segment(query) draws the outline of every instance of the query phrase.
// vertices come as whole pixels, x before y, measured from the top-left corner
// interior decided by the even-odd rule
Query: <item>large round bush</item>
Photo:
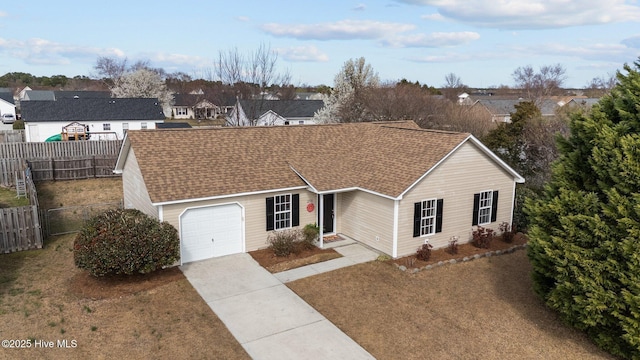
[[[89,219],[74,240],[74,262],[77,267],[88,270],[94,276],[143,273],[148,273],[175,263],[179,257],[179,240],[177,230],[169,223],[161,222],[135,209],[117,209],[108,211]]]

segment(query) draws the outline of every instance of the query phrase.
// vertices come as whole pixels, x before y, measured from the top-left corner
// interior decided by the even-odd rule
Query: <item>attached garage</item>
[[[244,252],[243,209],[238,203],[202,207],[188,208],[180,216],[181,252],[181,263],[186,263],[216,257]]]

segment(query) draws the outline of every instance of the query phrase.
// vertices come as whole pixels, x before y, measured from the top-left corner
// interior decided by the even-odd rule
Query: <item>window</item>
[[[187,108],[185,107],[180,107],[176,108],[176,115],[182,115],[186,116],[187,114]]]
[[[493,191],[489,190],[474,194],[474,198],[473,219],[472,225],[482,225],[490,223],[496,221],[497,215],[498,191]]]
[[[304,120],[299,120],[298,124],[300,125],[304,125],[305,121],[304,123]]]
[[[442,228],[443,199],[430,199],[415,203],[414,204],[414,219],[413,236],[416,237],[430,235],[441,232]]]
[[[274,230],[284,229],[300,225],[299,224],[299,194],[285,194],[272,197],[266,198],[266,227],[267,231]]]
[[[126,134],[129,128],[129,124],[127,123],[122,123],[122,125],[123,133]]]
[[[110,123],[104,123],[103,126],[103,131],[109,131],[111,130],[111,126]]]
[[[147,129],[147,124],[146,122],[142,122],[141,125],[141,129]]]

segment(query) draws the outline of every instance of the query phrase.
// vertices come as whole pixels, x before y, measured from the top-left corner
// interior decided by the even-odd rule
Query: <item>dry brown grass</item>
[[[75,340],[77,348],[35,349],[0,349],[0,358],[22,359],[51,358],[80,359],[139,359],[156,358],[249,359],[248,355],[177,268],[146,279],[99,281],[87,276],[85,272],[74,267],[72,250],[74,234],[58,237],[45,243],[45,249],[0,255],[0,339],[22,339],[54,341],[61,340]],[[49,192],[51,198],[44,202],[57,206],[118,200],[121,196],[119,179],[96,179],[38,184]],[[86,189],[87,193],[76,189]]]
[[[530,268],[525,251],[520,250],[512,254],[479,259],[464,263],[443,266],[413,274],[400,271],[389,262],[371,262],[342,269],[289,283],[289,287],[378,359],[613,359],[594,345],[582,334],[562,324],[554,314],[541,303],[531,289]]]

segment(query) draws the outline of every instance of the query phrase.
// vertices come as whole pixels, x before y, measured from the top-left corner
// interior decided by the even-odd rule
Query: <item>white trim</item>
[[[226,203],[214,204],[189,207],[184,208],[182,212],[178,215],[178,229],[180,245],[180,264],[182,267],[183,263],[182,249],[183,247],[183,238],[182,217],[187,211],[192,209],[207,208],[230,205],[238,205],[241,210],[241,233],[242,249],[242,253],[246,253],[245,220],[245,208],[241,203],[237,202],[230,202]]]
[[[319,229],[319,244],[321,249],[325,248],[324,247],[324,243],[323,239],[324,235],[323,227],[324,219],[324,203],[323,196],[318,196],[319,200],[318,199],[319,203],[318,209],[319,213],[318,219],[319,219],[318,223]]]
[[[436,198],[431,198],[427,199],[419,200],[420,204],[420,225],[419,230],[420,234],[419,237],[423,238],[430,237],[436,234],[437,213],[438,209],[437,205],[438,199]],[[431,202],[429,201],[433,201],[433,222],[432,224],[433,232],[426,234],[422,234],[423,228],[422,221],[424,218],[422,217],[422,213],[424,209],[423,207],[423,203],[426,202]]]
[[[510,220],[509,225],[511,226],[511,230],[513,230],[513,220],[515,207],[516,199],[516,183],[513,184],[512,196],[511,209],[510,216]]]
[[[158,211],[158,218],[160,222],[164,221],[163,216],[164,218],[164,211],[163,206],[159,206],[157,207]]]
[[[290,169],[297,175],[311,188],[310,190],[315,193],[318,194],[319,194],[319,192],[305,177],[296,170],[293,166],[289,164]]]
[[[398,249],[398,242],[399,220],[399,206],[400,200],[394,200],[393,228],[392,239],[392,257],[395,258],[397,257]]]
[[[302,189],[305,190],[308,188],[305,186],[299,186],[295,187],[285,188],[280,189],[268,190],[249,192],[230,194],[200,198],[194,198],[178,200],[171,201],[157,202],[151,204],[155,206],[163,205],[180,204],[193,202],[200,201],[205,201],[222,199],[229,198],[246,196],[255,195],[266,194],[278,192],[289,192]]]
[[[128,153],[130,152],[131,146],[130,142],[126,133],[125,134],[119,153],[113,172],[113,173],[118,174],[122,174]]]

